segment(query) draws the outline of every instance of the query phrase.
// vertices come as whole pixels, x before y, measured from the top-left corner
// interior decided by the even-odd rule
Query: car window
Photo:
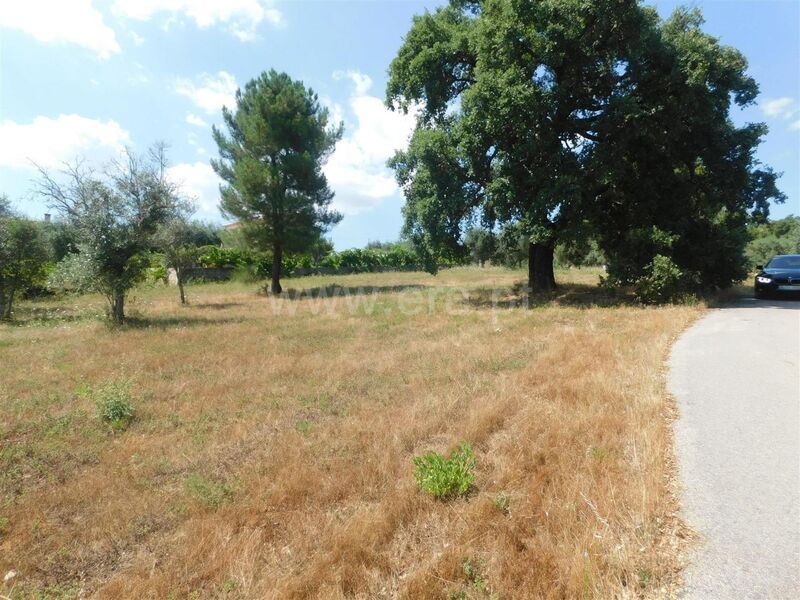
[[[770,268],[787,269],[800,268],[800,256],[780,256],[774,258],[768,263],[767,267]]]

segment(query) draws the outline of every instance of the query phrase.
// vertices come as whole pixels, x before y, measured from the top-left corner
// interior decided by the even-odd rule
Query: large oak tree
[[[720,285],[738,276],[733,264],[717,277],[682,249],[704,238],[725,247],[730,264],[740,260],[742,241],[730,233],[750,217],[764,215],[769,197],[780,200],[772,171],[757,168],[752,154],[765,130],[761,124],[735,128],[728,117],[732,102],[742,107],[752,102],[758,92],[741,54],[702,32],[697,14],[679,10],[671,19],[662,22],[655,10],[630,0],[453,0],[446,6],[416,18],[388,72],[387,105],[400,110],[417,109],[418,125],[407,151],[399,153],[390,161],[405,192],[405,230],[433,269],[438,255],[463,252],[463,232],[477,220],[486,228],[514,225],[529,242],[529,284],[532,289],[554,288],[553,246],[593,231],[624,283],[641,275],[658,253],[666,253],[702,284]]]

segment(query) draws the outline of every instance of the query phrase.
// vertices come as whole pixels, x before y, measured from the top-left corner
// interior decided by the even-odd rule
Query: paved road
[[[674,346],[670,360],[669,385],[678,402],[680,416],[675,428],[677,454],[683,488],[683,509],[686,520],[703,537],[686,572],[683,598],[702,600],[732,599],[800,600],[800,301],[760,301],[746,299],[731,307],[713,311],[688,330]]]

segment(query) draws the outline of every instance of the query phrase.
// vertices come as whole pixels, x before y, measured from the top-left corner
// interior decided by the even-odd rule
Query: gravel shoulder
[[[702,600],[760,598],[772,600],[800,599],[800,301],[760,301],[745,299],[730,307],[715,310],[691,327],[674,346],[670,357],[669,386],[678,403],[679,417],[675,425],[675,445],[682,487],[683,518],[702,536],[685,574],[685,587],[681,597]]]

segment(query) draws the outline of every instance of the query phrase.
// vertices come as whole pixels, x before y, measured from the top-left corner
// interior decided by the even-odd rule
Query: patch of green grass
[[[48,420],[44,427],[43,436],[50,438],[62,437],[80,432],[83,428],[78,427],[85,422],[86,414],[83,410],[78,409],[58,416]]]
[[[300,405],[307,408],[316,408],[323,412],[328,412],[331,407],[331,401],[330,396],[323,392],[319,392],[314,394],[306,396],[300,399]]]
[[[463,495],[467,493],[474,481],[475,456],[468,442],[462,442],[451,454],[447,459],[441,454],[433,452],[412,459],[415,465],[414,477],[419,488],[430,493],[437,499],[444,499],[454,496]]]
[[[12,592],[11,598],[15,600],[19,599],[32,600],[76,600],[79,596],[79,591],[73,587],[62,586],[58,584],[54,584],[41,588],[28,589],[18,588]]]
[[[310,421],[306,420],[300,420],[295,423],[295,429],[299,432],[303,434],[308,434],[312,429],[313,425]]]
[[[191,474],[186,481],[186,489],[190,496],[201,503],[214,510],[218,509],[223,503],[231,499],[233,495],[233,490],[224,482],[219,482],[211,481],[198,474]]]
[[[189,434],[193,442],[198,446],[203,446],[219,428],[219,415],[214,411],[207,411],[189,425]]]
[[[605,448],[601,447],[592,447],[591,451],[593,459],[597,461],[597,462],[601,462],[607,458],[609,454],[609,450]]]

